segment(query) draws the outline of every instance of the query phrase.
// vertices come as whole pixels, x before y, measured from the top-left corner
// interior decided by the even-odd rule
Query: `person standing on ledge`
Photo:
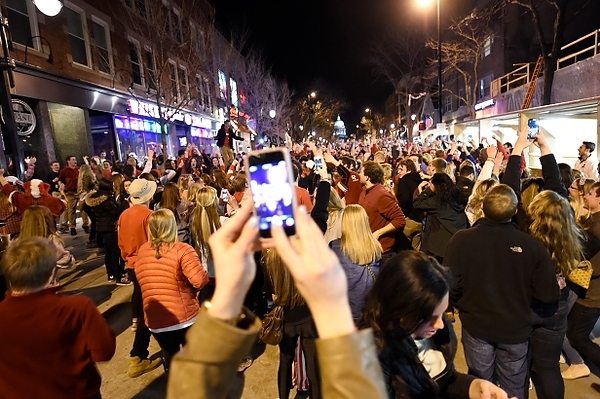
[[[217,145],[221,150],[226,166],[227,167],[235,160],[233,149],[233,140],[243,141],[243,138],[239,137],[235,132],[231,126],[231,122],[227,119],[219,130],[216,137]]]

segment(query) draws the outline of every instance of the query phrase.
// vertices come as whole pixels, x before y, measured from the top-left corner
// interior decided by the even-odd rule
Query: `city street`
[[[165,397],[166,387],[166,380],[162,367],[136,379],[128,379],[129,352],[133,339],[129,301],[132,290],[131,286],[120,287],[107,282],[103,257],[98,255],[96,249],[87,249],[85,244],[87,237],[79,227],[77,236],[63,235],[67,248],[76,256],[77,264],[74,269],[61,272],[61,281],[64,285],[63,293],[76,295],[83,294],[92,298],[117,335],[117,350],[112,360],[98,365],[102,378],[102,399],[156,399]],[[238,394],[243,385],[242,399],[277,399],[276,379],[278,360],[278,351],[276,347],[257,344],[253,352],[255,360],[252,366],[231,383],[232,392]],[[589,377],[573,381],[566,381],[566,399],[584,399],[600,397],[589,385],[594,382],[600,383],[600,370],[591,369],[597,373]],[[459,371],[466,371],[466,365],[460,344],[455,364]],[[151,356],[158,356],[161,350],[153,339],[150,348]],[[460,322],[458,318],[454,326],[460,339]],[[598,325],[594,332],[596,336],[600,336],[600,329]],[[533,390],[530,398],[537,398]],[[289,398],[296,397],[295,391]],[[301,394],[297,398],[305,398]]]

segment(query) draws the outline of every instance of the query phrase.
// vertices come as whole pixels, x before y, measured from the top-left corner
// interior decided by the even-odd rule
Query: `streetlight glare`
[[[315,92],[311,92],[310,95],[313,99],[314,98],[316,97],[316,93]]]
[[[433,2],[433,0],[416,0],[417,4],[421,7],[429,7]]]
[[[39,10],[42,13],[47,16],[55,16],[59,13],[63,6],[63,2],[59,0],[33,0],[33,2]]]
[[[371,111],[369,110],[371,109],[367,108],[366,107],[365,112],[369,113]]]
[[[271,118],[275,118],[276,115],[276,111],[275,110],[271,110],[269,111],[269,115]]]

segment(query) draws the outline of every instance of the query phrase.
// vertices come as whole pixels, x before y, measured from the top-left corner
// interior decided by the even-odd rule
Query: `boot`
[[[162,363],[162,358],[158,358],[153,360],[149,359],[142,359],[136,356],[130,358],[130,364],[128,372],[128,376],[131,378],[136,378],[159,367]]]

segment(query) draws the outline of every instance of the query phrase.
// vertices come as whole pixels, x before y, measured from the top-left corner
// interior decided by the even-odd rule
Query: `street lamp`
[[[63,1],[59,0],[31,0],[36,6],[39,10],[41,12],[47,16],[56,16],[61,10],[63,5]]]
[[[269,113],[270,118],[273,119],[274,119],[276,115],[276,111],[274,110],[270,110]]]
[[[436,0],[437,6],[437,40],[438,46],[437,50],[438,72],[438,109],[439,123],[442,123],[442,55],[441,32],[441,0]],[[417,3],[421,6],[425,7],[430,5],[433,0],[417,0]]]

